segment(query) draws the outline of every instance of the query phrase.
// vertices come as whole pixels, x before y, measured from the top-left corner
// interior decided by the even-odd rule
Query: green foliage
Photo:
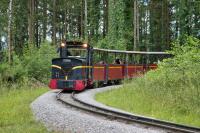
[[[200,81],[199,83],[200,75],[200,40],[192,37],[185,37],[185,39],[180,41],[176,41],[173,45],[172,50],[168,52],[171,53],[175,56],[172,58],[166,59],[159,64],[159,68],[157,70],[148,72],[143,78],[134,79],[131,83],[125,84],[123,88],[121,89],[98,95],[97,98],[107,104],[113,106],[121,108],[128,111],[140,114],[156,117],[162,119],[174,121],[180,123],[190,124],[193,125],[200,126],[200,113],[199,109],[200,103]]]
[[[12,81],[17,82],[23,81],[27,79],[35,79],[41,82],[46,82],[50,76],[50,72],[51,60],[53,57],[56,57],[56,52],[55,47],[51,46],[48,44],[43,44],[42,43],[41,48],[29,48],[25,49],[23,55],[19,56],[19,55],[14,54],[13,58],[13,62],[12,65],[10,65],[5,61],[2,62],[0,66],[0,80],[4,82]]]
[[[116,41],[114,44],[114,42],[110,42],[108,37],[107,36],[106,38],[99,40],[97,44],[96,43],[96,47],[106,49],[110,49],[121,50],[125,50],[126,48],[127,47],[123,44],[127,44],[125,39],[121,38]]]
[[[2,82],[13,81],[17,80],[18,79],[22,79],[26,74],[27,76],[26,70],[24,70],[22,63],[19,59],[20,58],[16,55],[14,55],[13,60],[15,60],[12,65],[10,65],[5,61],[2,62],[0,66],[0,79]],[[15,67],[12,66],[15,65]]]
[[[125,20],[124,16],[125,4],[122,0],[118,0],[118,2],[114,1],[115,0],[110,0],[109,3],[109,5],[113,5],[109,7],[109,16],[108,20],[109,24],[108,31],[107,40],[110,40],[106,42],[108,43],[107,44],[110,48],[115,49],[124,49],[127,47],[121,42],[124,42],[125,38],[124,39],[125,27]]]
[[[142,82],[150,80],[149,81],[151,82],[145,82],[147,86],[151,86],[151,89],[145,87],[147,91],[155,91],[164,99],[169,99],[166,101],[171,103],[175,106],[182,106],[178,109],[182,110],[189,111],[196,107],[200,105],[200,101],[195,100],[200,98],[199,88],[200,90],[200,82],[199,84],[200,72],[200,40],[197,39],[192,37],[186,37],[188,38],[184,40],[182,46],[178,41],[172,44],[174,45],[173,49],[170,53],[174,54],[174,58],[164,60],[164,62],[159,65],[159,69],[154,72],[151,72],[147,74],[145,78],[146,80],[142,81]],[[172,94],[173,98],[170,98]],[[191,107],[191,105],[195,104],[195,105]],[[171,95],[166,95],[166,94],[170,94]],[[154,96],[153,94],[152,97]]]
[[[177,22],[179,26],[180,32],[179,34],[182,36],[185,34],[191,35],[195,36],[199,38],[200,36],[199,31],[200,25],[199,27],[200,22],[198,21],[200,16],[199,17],[200,9],[200,5],[198,0],[194,0],[190,1],[186,0],[179,1],[173,0],[172,3],[175,7],[177,10],[173,15],[174,19],[175,18],[180,20],[182,20]]]
[[[106,49],[110,46],[108,44],[107,46],[108,40],[109,39],[105,38],[100,40],[99,40],[96,46],[100,48]]]
[[[170,102],[178,106],[181,102],[182,107],[180,109],[184,108],[185,109],[186,107],[186,110],[190,110],[194,107],[197,107],[200,103],[198,100],[194,100],[200,98],[200,92],[199,94],[200,84],[199,80],[200,76],[200,44],[200,40],[197,39],[192,37],[188,37],[184,40],[182,40],[183,44],[181,45],[177,40],[174,44],[173,42],[174,47],[170,53],[174,54],[174,58],[164,60],[164,62],[159,65],[159,69],[154,72],[147,73],[146,80],[150,80],[150,82],[146,82],[146,86],[151,86],[151,89],[147,88],[146,89],[146,90],[159,92],[163,97],[164,98],[168,99],[169,97],[165,94],[173,94],[173,98],[169,100],[171,101]],[[189,109],[188,106],[191,106],[191,103],[196,104],[196,105]],[[165,89],[162,88],[164,87]]]
[[[56,52],[55,47],[45,44],[43,45],[42,45],[40,49],[37,48],[33,49],[29,49],[25,50],[25,52],[24,57],[22,61],[24,66],[27,71],[29,79],[30,78],[34,78],[38,80],[43,82],[47,80],[50,76],[51,60],[52,58],[56,57]]]

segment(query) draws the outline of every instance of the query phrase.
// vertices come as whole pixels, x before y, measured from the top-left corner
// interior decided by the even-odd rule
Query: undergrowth
[[[56,52],[55,47],[48,44],[42,44],[40,48],[25,48],[23,53],[13,53],[12,64],[8,64],[7,57],[5,53],[4,58],[0,63],[0,121],[0,132],[3,133],[44,133],[48,132],[46,128],[40,123],[35,121],[30,107],[31,102],[37,97],[48,90],[45,85],[49,81],[50,75],[51,59],[57,56]]]
[[[46,128],[40,123],[35,121],[32,113],[30,107],[30,103],[37,97],[43,93],[47,91],[47,88],[36,88],[38,89],[29,86],[25,87],[23,84],[23,87],[19,87],[17,84],[16,86],[12,86],[11,90],[4,91],[4,93],[0,93],[0,132],[3,133],[37,133],[44,133],[48,132]]]
[[[191,125],[200,126],[200,109],[199,111],[200,103],[200,81],[199,83],[200,75],[200,40],[192,37],[188,37],[184,40],[173,42],[173,49],[168,53],[171,53],[175,56],[172,58],[166,59],[159,64],[159,68],[157,70],[148,72],[145,76],[141,78],[135,79],[130,83],[125,83],[123,88],[118,90],[114,90],[100,94],[96,95],[96,99],[108,105],[120,108],[134,113],[141,114],[158,118]]]
[[[5,84],[9,84],[21,82],[24,80],[36,80],[40,82],[47,83],[48,80],[50,76],[51,63],[51,59],[56,57],[57,56],[56,52],[55,47],[48,44],[41,44],[41,47],[39,48],[25,48],[22,54],[14,53],[13,55],[12,64],[9,64],[7,60],[6,53],[4,57],[5,57],[3,61],[1,61],[0,68],[0,82],[4,83]]]

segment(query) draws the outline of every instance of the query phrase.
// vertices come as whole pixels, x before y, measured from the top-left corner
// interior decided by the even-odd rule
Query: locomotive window
[[[76,48],[68,48],[68,52],[71,54],[69,55],[75,57],[73,56],[78,57],[86,58],[87,54],[87,50],[86,49]]]

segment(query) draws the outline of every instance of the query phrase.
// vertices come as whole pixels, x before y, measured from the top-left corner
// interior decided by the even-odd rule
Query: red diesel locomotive
[[[97,83],[101,83],[105,84],[118,81],[127,78],[132,78],[140,76],[152,69],[156,69],[157,65],[149,61],[152,55],[161,55],[159,56],[167,55],[167,53],[161,52],[147,52],[129,51],[109,50],[94,48],[89,45],[85,43],[79,42],[67,41],[69,42],[62,43],[59,49],[60,54],[60,58],[56,58],[52,59],[52,76],[49,85],[50,89],[55,89],[72,90],[81,91],[88,87],[92,87]],[[152,59],[156,60],[155,58]]]

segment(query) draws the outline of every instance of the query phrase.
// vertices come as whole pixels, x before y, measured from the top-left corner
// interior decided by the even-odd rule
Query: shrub
[[[133,79],[133,81],[125,81],[123,88],[115,90],[108,91],[103,93],[96,96],[97,100],[98,100],[108,105],[126,110],[137,114],[144,115],[175,122],[189,125],[200,126],[200,109],[199,111],[200,103],[200,81],[199,83],[200,75],[200,40],[192,37],[188,37],[184,40],[173,42],[173,49],[168,53],[172,53],[175,57],[167,59],[160,63],[158,69],[148,72],[144,77],[138,78]]]
[[[150,98],[154,100],[159,100],[163,101],[163,104],[169,104],[180,111],[187,112],[194,109],[199,107],[200,103],[199,98],[200,100],[200,81],[199,83],[200,75],[200,40],[197,39],[192,37],[188,37],[184,40],[182,40],[182,45],[179,40],[175,42],[174,41],[172,50],[168,52],[174,55],[174,57],[173,58],[165,59],[161,64],[160,62],[159,67],[156,71],[152,71],[147,74],[144,79],[138,79],[138,83],[136,83],[136,85],[141,84],[139,85],[143,84],[146,86],[142,87],[145,91],[142,92],[147,93]]]
[[[10,65],[6,62],[8,61],[2,61],[0,67],[0,78],[1,82],[6,83],[13,82],[20,83],[18,82],[23,82],[24,80],[29,81],[27,80],[35,79],[41,82],[46,82],[50,76],[50,71],[51,59],[57,56],[55,47],[48,44],[41,44],[41,48],[29,48],[25,49],[22,55],[20,56],[16,54],[13,55],[13,60],[12,65]]]
[[[23,64],[27,71],[28,76],[29,78],[33,78],[43,82],[46,82],[47,80],[50,76],[51,59],[55,57],[56,57],[56,52],[55,47],[45,44],[43,45],[42,45],[40,49],[28,49],[24,52],[23,61],[22,59]]]

